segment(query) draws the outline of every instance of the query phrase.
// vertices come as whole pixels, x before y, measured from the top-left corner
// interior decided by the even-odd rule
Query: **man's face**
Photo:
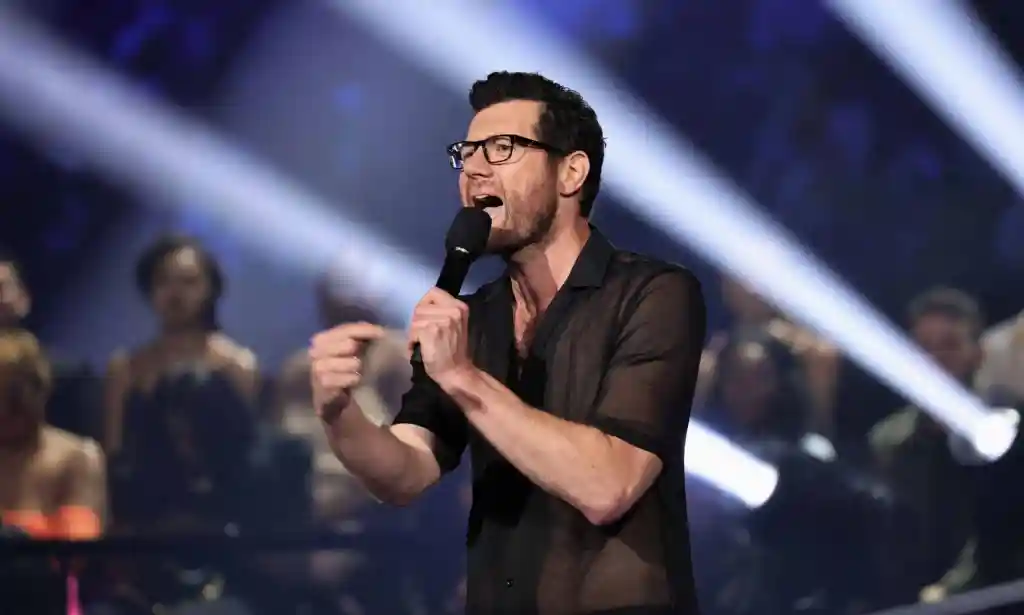
[[[923,314],[914,324],[911,331],[914,338],[924,351],[928,354],[953,377],[963,382],[971,378],[979,366],[981,355],[981,350],[971,324],[967,321],[944,314]]]
[[[191,248],[183,248],[168,256],[157,270],[152,290],[152,302],[155,310],[163,323],[176,326],[192,324],[198,320],[204,307],[210,299],[211,291],[209,280],[196,251]]]
[[[8,262],[0,262],[0,328],[15,327],[27,316],[30,308],[30,297],[14,265]]]
[[[544,150],[515,144],[513,153],[507,161],[495,164],[488,163],[481,147],[464,161],[464,167],[459,180],[463,207],[475,207],[475,199],[482,196],[494,196],[501,199],[502,205],[486,209],[492,219],[492,228],[488,244],[488,253],[511,253],[542,240],[553,224],[558,205],[557,168]],[[515,135],[537,140],[536,127],[544,104],[532,101],[509,101],[493,105],[477,113],[470,124],[466,141],[479,141],[495,135]]]

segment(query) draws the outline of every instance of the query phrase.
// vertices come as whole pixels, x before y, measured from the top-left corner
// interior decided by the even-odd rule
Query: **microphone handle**
[[[457,248],[447,254],[435,286],[440,289],[452,295],[457,297],[468,274],[472,261],[468,253]],[[411,361],[415,364],[422,364],[422,357],[418,342],[413,348]]]

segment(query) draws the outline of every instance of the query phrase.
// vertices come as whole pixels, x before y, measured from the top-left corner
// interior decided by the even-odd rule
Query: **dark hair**
[[[152,297],[157,271],[167,258],[184,249],[191,249],[196,253],[198,260],[208,279],[210,286],[210,295],[202,316],[203,324],[211,330],[220,329],[216,313],[216,307],[224,289],[224,276],[219,264],[197,239],[183,235],[169,234],[160,237],[144,250],[137,261],[135,271],[135,280],[138,290],[148,299]]]
[[[939,315],[964,322],[969,325],[975,338],[980,338],[984,325],[984,319],[982,311],[977,301],[965,292],[953,288],[939,287],[930,290],[918,296],[910,302],[907,312],[908,323],[911,327],[920,319],[929,315]]]
[[[536,127],[538,140],[565,153],[581,151],[588,156],[590,163],[589,173],[582,186],[580,198],[580,213],[588,218],[599,191],[604,157],[605,143],[602,129],[595,112],[579,93],[535,73],[511,72],[495,72],[473,84],[469,94],[469,101],[474,111],[478,112],[493,105],[507,101],[524,100],[543,103],[544,107]]]

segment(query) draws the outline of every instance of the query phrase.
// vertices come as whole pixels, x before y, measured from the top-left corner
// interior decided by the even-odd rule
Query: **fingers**
[[[322,418],[327,408],[332,404],[343,407],[349,404],[348,391],[359,386],[362,380],[362,362],[360,357],[331,357],[312,359],[310,369],[310,378],[314,396],[314,404]]]
[[[309,355],[312,360],[331,357],[355,356],[359,354],[366,343],[380,339],[387,335],[387,331],[383,327],[367,323],[353,323],[339,326],[317,334],[312,338],[309,351]]]
[[[466,312],[462,307],[451,305],[449,306],[427,305],[416,309],[410,320],[410,330],[416,329],[431,324],[454,324],[464,320],[466,316]],[[465,305],[460,303],[460,306]]]
[[[444,306],[452,306],[456,305],[466,307],[466,304],[450,294],[438,288],[434,287],[426,293],[417,306],[417,310],[421,307],[429,305]]]
[[[318,359],[314,361],[311,367],[314,372],[317,376],[335,373],[354,373],[358,374],[362,372],[362,360],[357,357],[341,357],[339,358],[330,358]]]
[[[346,391],[358,387],[362,380],[362,375],[357,372],[343,372],[339,373],[330,373],[316,377],[316,387],[325,392],[331,394],[342,391]]]
[[[410,324],[408,334],[407,344],[410,355],[413,348],[417,343],[421,343],[424,336],[437,337],[447,321],[423,319],[414,319]]]

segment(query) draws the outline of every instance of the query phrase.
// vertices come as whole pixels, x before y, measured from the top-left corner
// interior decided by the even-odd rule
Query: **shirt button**
[[[509,588],[513,587],[514,583],[514,579],[510,578],[509,578],[505,580],[505,585],[508,589]]]

